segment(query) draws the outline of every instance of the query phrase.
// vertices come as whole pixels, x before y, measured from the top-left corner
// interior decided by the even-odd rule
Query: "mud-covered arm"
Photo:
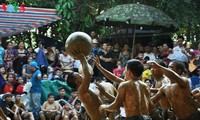
[[[160,65],[154,61],[148,61],[148,62],[150,66],[159,70],[161,70],[159,71],[166,75],[169,79],[174,81],[179,85],[183,87],[187,86],[188,84],[188,80],[184,78],[183,78],[172,70],[168,68],[164,67]]]
[[[98,57],[96,56],[94,59],[95,64],[96,66],[101,72],[104,76],[110,80],[115,82],[120,83],[124,81],[125,81],[125,80],[119,77],[118,77],[104,68],[101,66],[100,62]]]
[[[81,50],[80,52],[77,48],[77,50],[72,51],[72,54],[77,57],[75,58],[81,61],[80,62],[82,66],[83,74],[84,76],[82,84],[79,89],[80,92],[83,93],[87,93],[89,89],[89,87],[91,80],[91,73],[89,71],[89,65],[88,67],[89,63],[88,63],[86,58],[81,52]]]

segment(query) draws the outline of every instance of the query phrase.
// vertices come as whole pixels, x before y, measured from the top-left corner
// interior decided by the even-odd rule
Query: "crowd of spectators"
[[[0,103],[1,108],[6,116],[12,119],[27,119],[31,120],[36,119],[47,120],[53,119],[57,120],[61,119],[66,120],[84,120],[89,119],[77,95],[77,91],[73,89],[71,91],[71,96],[69,99],[66,95],[66,89],[58,86],[59,94],[55,95],[49,91],[48,97],[44,103],[40,103],[42,89],[41,85],[43,80],[47,80],[52,81],[57,80],[66,83],[67,78],[69,73],[74,72],[81,72],[80,61],[74,59],[68,55],[66,49],[63,47],[60,51],[53,46],[48,48],[44,48],[45,43],[39,42],[38,48],[34,49],[29,46],[25,48],[24,42],[15,43],[15,41],[7,41],[5,47],[1,47],[1,39],[0,42],[0,93],[2,97]],[[119,77],[123,78],[125,74],[124,73],[127,61],[131,59],[138,59],[144,64],[144,72],[142,73],[141,80],[147,84],[150,88],[154,88],[156,84],[156,80],[150,67],[147,61],[163,61],[166,66],[168,65],[170,61],[180,61],[184,63],[186,68],[182,74],[187,77],[190,83],[191,90],[200,87],[200,44],[198,45],[196,50],[183,46],[184,38],[180,36],[177,40],[177,42],[173,48],[169,48],[168,43],[157,46],[152,46],[148,44],[144,46],[138,43],[134,48],[138,48],[137,52],[131,52],[128,44],[126,44],[121,48],[117,42],[113,45],[105,42],[100,45],[97,36],[95,32],[91,32],[91,37],[93,41],[93,46],[91,54],[87,57],[93,72],[93,80],[97,80],[100,79],[111,83],[117,88],[118,84],[114,83],[110,80],[105,78],[101,72],[95,67],[93,60],[95,56],[99,57],[102,67]],[[29,94],[29,93],[24,92],[23,88],[27,82],[31,82],[32,86],[30,91],[30,105],[25,106],[23,102],[20,101],[20,97],[24,94]],[[96,90],[96,87],[92,87],[92,81],[89,89]],[[121,112],[120,116],[124,116],[123,112]],[[44,58],[43,62],[40,61]]]

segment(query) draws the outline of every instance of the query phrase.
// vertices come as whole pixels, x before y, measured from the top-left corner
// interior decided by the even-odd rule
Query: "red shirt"
[[[21,94],[23,94],[23,89],[24,85],[18,85],[16,89],[16,93],[17,92]]]
[[[122,69],[116,68],[113,70],[113,72],[116,76],[121,77],[123,76],[123,71],[126,69],[124,68],[120,68]]]
[[[13,85],[9,85],[6,83],[3,90],[3,94],[8,93],[8,92],[11,93],[13,92],[14,86]]]

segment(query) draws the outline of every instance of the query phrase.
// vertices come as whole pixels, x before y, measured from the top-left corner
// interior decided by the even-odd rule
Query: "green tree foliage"
[[[200,9],[199,4],[200,6],[200,0],[105,0],[50,0],[23,0],[27,7],[30,7],[53,8],[58,10],[58,14],[62,16],[62,19],[58,21],[47,26],[44,26],[38,29],[38,35],[44,35],[50,27],[52,31],[51,33],[51,37],[57,39],[55,40],[60,40],[65,41],[69,34],[75,31],[83,31],[88,33],[92,30],[95,30],[96,32],[105,36],[109,36],[112,29],[108,29],[104,26],[98,25],[95,24],[95,17],[99,15],[102,12],[110,8],[119,4],[126,4],[140,2],[138,3],[144,4],[155,7],[161,10],[167,14],[175,20],[180,26],[180,30],[176,34],[183,34],[187,36],[187,41],[196,42],[192,40],[200,41]],[[30,39],[34,34],[28,32],[23,34],[17,35],[16,39],[18,38],[22,39],[26,38]],[[4,0],[3,3],[7,2],[13,4],[21,4],[22,0]]]

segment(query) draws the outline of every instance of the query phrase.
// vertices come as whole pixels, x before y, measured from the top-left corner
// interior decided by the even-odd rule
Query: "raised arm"
[[[188,80],[186,78],[182,78],[182,77],[172,70],[168,68],[164,67],[160,65],[154,61],[150,61],[148,62],[150,66],[156,69],[161,70],[159,71],[166,75],[169,79],[174,81],[179,85],[183,87],[187,86],[188,84]]]
[[[119,83],[124,82],[122,81],[126,81],[125,80],[121,78],[116,76],[112,73],[103,68],[100,63],[99,58],[96,56],[94,59],[95,64],[97,68],[101,71],[104,76],[112,81]]]
[[[125,89],[123,85],[123,84],[124,83],[120,84],[118,89],[118,93],[116,97],[114,102],[109,105],[104,105],[106,104],[101,105],[99,109],[101,111],[99,112],[108,111],[113,112],[119,109],[121,105],[122,107],[125,96]]]
[[[80,91],[84,93],[88,92],[90,83],[91,81],[91,73],[89,71],[89,65],[88,67],[89,63],[87,61],[85,56],[78,50],[75,50],[71,53],[75,56],[76,56],[77,59],[80,60],[81,64],[82,64],[82,68],[84,77],[84,79],[80,88],[78,89],[82,89]]]

